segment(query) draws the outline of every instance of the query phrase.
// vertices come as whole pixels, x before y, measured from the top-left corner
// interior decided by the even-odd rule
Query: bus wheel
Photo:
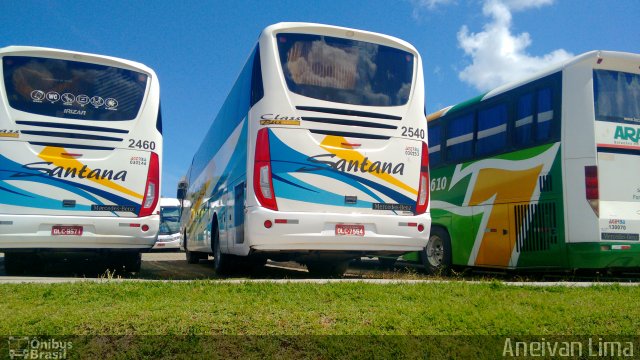
[[[421,253],[421,259],[427,273],[434,275],[448,275],[451,267],[451,245],[449,236],[445,230],[436,227],[431,229],[431,233],[427,244]]]
[[[186,232],[185,231],[184,240],[184,246],[187,264],[196,264],[203,258],[202,254],[198,252],[190,251],[188,248]]]
[[[22,254],[16,253],[4,253],[4,261],[5,273],[8,275],[20,275],[24,273],[26,269],[25,266],[25,260],[26,256]]]
[[[212,248],[214,260],[214,269],[215,273],[219,275],[228,274],[232,271],[233,267],[233,255],[227,254],[223,254],[221,251],[219,233],[217,220],[215,220],[211,230],[212,236]]]
[[[342,277],[348,269],[349,261],[337,261],[333,262],[327,261],[313,261],[305,263],[310,274],[315,277]]]
[[[133,272],[135,273],[140,272],[141,266],[141,258],[142,256],[140,252],[129,252],[122,255],[122,263],[126,272]]]

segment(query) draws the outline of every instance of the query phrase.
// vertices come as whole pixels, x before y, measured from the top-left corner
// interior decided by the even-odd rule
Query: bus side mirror
[[[186,181],[180,181],[178,184],[178,186],[176,196],[180,201],[184,200],[186,196],[186,192],[187,186]]]

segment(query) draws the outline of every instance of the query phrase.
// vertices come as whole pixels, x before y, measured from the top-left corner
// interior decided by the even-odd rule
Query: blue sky
[[[396,36],[413,44],[422,55],[425,75],[427,112],[431,112],[474,96],[494,86],[526,75],[554,62],[594,49],[640,52],[640,28],[637,24],[640,13],[640,0],[334,0],[296,1],[292,0],[176,1],[62,1],[0,0],[0,47],[11,45],[34,45],[116,56],[144,63],[155,70],[160,80],[164,128],[164,162],[162,196],[174,196],[177,182],[186,171],[193,155],[263,28],[270,24],[285,21],[316,22],[362,29]]]

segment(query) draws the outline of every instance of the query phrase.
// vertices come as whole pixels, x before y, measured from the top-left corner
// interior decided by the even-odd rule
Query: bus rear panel
[[[324,258],[347,259],[369,254],[399,254],[423,249],[430,224],[429,209],[427,135],[424,120],[424,100],[421,61],[415,49],[405,42],[383,35],[318,24],[282,23],[268,27],[263,33],[193,160],[187,179],[186,203],[191,209],[182,212],[187,248],[200,253],[213,253],[218,238],[224,254],[298,260]]]
[[[154,72],[143,65],[124,60],[60,50],[25,47],[9,47],[0,50],[2,73],[0,112],[0,249],[7,251],[46,249],[140,250],[150,248],[155,242],[159,223],[158,208],[162,146],[158,83]]]

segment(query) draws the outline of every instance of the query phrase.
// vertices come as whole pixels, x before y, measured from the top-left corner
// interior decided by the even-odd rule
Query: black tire
[[[310,274],[314,276],[321,277],[342,277],[348,269],[349,261],[335,261],[331,262],[327,261],[315,261],[311,262],[307,262],[306,266]]]
[[[398,259],[396,258],[398,257],[378,257],[378,261],[382,267],[389,269],[393,269]]]
[[[199,252],[196,252],[188,250],[187,236],[185,231],[184,238],[184,245],[186,260],[188,264],[198,264],[200,260],[206,258],[206,255],[203,256],[203,254]]]
[[[227,275],[234,271],[234,256],[229,254],[224,254],[221,252],[219,234],[218,223],[217,218],[215,215],[214,217],[211,229],[211,243],[214,260],[214,270],[216,274],[221,275]]]
[[[137,273],[140,272],[141,266],[141,259],[142,255],[141,252],[131,252],[123,254],[122,259],[122,263],[125,270],[127,272]]]
[[[17,253],[4,253],[4,263],[5,271],[6,275],[15,276],[24,274],[26,269],[25,264],[25,255]]]
[[[430,229],[431,230],[428,242],[424,249],[419,253],[426,272],[433,275],[449,275],[451,268],[451,245],[450,238],[447,232],[441,228],[435,227]]]

